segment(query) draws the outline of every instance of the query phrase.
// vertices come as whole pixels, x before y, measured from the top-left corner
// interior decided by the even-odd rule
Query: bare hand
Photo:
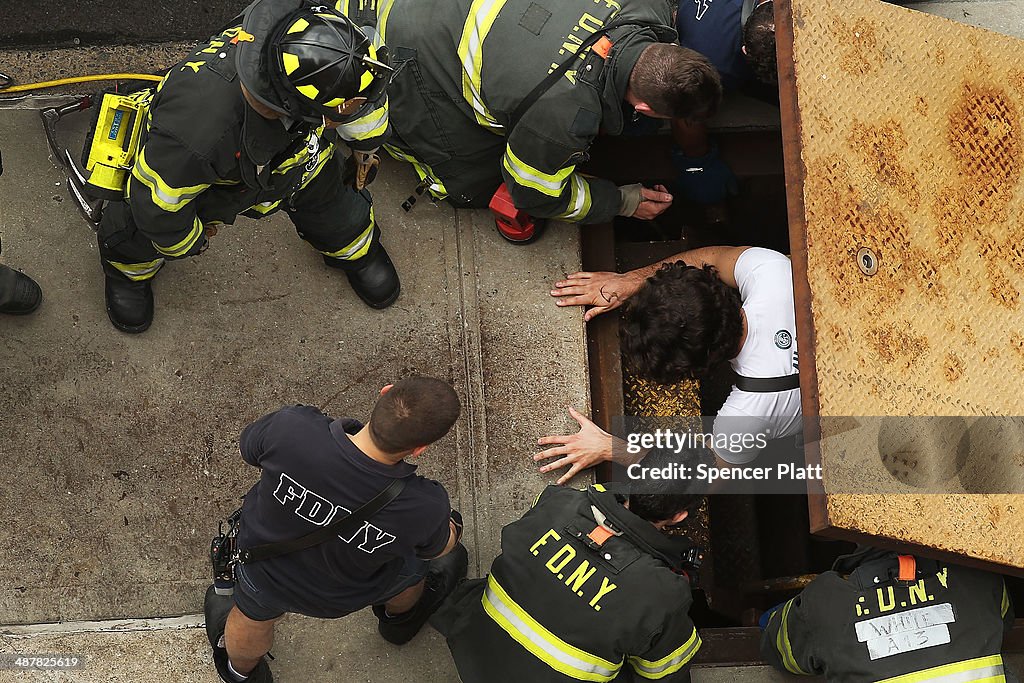
[[[645,188],[641,188],[641,193],[642,199],[637,209],[632,216],[632,217],[644,220],[649,220],[655,218],[666,210],[671,206],[674,197],[668,192],[666,187],[662,185],[656,185],[654,189]]]
[[[556,306],[592,306],[584,315],[584,321],[588,321],[601,314],[619,307],[627,299],[634,294],[642,285],[644,280],[631,272],[622,274],[610,272],[577,272],[570,275],[564,280],[556,282],[550,294],[558,298]]]
[[[558,460],[542,466],[538,471],[545,473],[563,467],[569,467],[568,471],[558,479],[557,484],[562,485],[572,479],[580,472],[612,458],[613,437],[599,427],[592,421],[570,406],[569,413],[580,425],[580,431],[572,435],[552,435],[539,438],[537,444],[557,446],[542,451],[532,456],[535,462],[561,456]]]

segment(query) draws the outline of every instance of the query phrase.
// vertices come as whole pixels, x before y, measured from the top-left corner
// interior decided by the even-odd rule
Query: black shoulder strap
[[[618,23],[614,22],[607,26],[594,32],[578,46],[576,50],[554,70],[550,73],[527,94],[512,113],[509,119],[508,130],[514,129],[518,122],[543,94],[555,84],[578,58],[583,56],[587,49],[596,43],[610,31],[617,28],[635,23],[626,21]]]
[[[312,547],[338,536],[346,537],[353,534],[374,515],[395,499],[405,487],[405,479],[394,479],[381,493],[358,509],[326,526],[297,539],[261,545],[240,551],[239,562],[245,564],[269,559]]]
[[[749,392],[758,393],[772,393],[792,390],[800,387],[799,373],[795,374],[778,377],[762,378],[754,378],[738,375],[735,384],[738,389]]]

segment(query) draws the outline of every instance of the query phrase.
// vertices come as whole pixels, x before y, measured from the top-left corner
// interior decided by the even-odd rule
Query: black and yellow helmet
[[[391,79],[393,73],[386,47],[376,45],[348,17],[332,8],[307,2],[274,2],[264,0],[252,4],[246,14],[246,24],[265,27],[262,36],[256,32],[256,45],[247,46],[248,57],[239,56],[239,67],[244,60],[247,68],[239,70],[244,85],[266,105],[293,118],[319,123],[323,117],[337,121],[352,116],[351,111],[342,116],[340,112],[346,101],[358,97],[373,102],[381,96]]]

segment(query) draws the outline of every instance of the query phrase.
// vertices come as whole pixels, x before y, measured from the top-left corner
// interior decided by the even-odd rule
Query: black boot
[[[218,645],[224,633],[228,615],[234,604],[232,597],[218,595],[212,585],[208,588],[204,601],[204,613],[206,624],[206,632],[213,651],[213,657],[216,669],[221,679],[227,683],[239,683],[237,679],[230,671],[228,667],[228,655],[225,648]],[[246,678],[244,683],[273,683],[273,677],[265,657]]]
[[[400,281],[396,270],[385,248],[378,241],[366,255],[358,259],[350,261],[324,256],[324,261],[328,266],[345,271],[350,284],[358,296],[369,306],[376,309],[382,309],[394,304],[400,293]]]
[[[402,645],[410,641],[466,575],[468,570],[468,552],[460,542],[449,554],[430,562],[430,568],[426,577],[424,592],[414,607],[408,612],[393,616],[387,616],[384,605],[375,605],[372,609],[378,620],[378,631],[384,639],[396,645]]]
[[[39,306],[42,300],[42,291],[38,284],[28,276],[6,266],[0,265],[0,313],[15,315],[23,315],[35,311]]]
[[[109,319],[116,328],[129,334],[140,333],[148,329],[153,319],[154,311],[154,301],[150,280],[134,281],[130,280],[107,263],[103,263],[105,279],[105,293],[106,307]]]

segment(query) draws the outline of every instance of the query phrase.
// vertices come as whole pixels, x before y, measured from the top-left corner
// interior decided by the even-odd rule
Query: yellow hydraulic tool
[[[123,199],[128,174],[133,166],[153,95],[152,89],[124,95],[104,92],[99,108],[95,129],[85,162],[85,169],[89,176],[85,186],[87,191],[97,197],[114,201]]]

